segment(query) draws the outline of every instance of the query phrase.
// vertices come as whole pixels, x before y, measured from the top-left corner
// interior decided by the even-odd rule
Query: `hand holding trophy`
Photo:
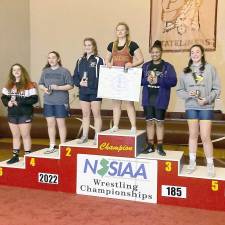
[[[88,75],[86,71],[83,73],[83,76],[80,82],[80,86],[82,86],[87,87],[88,85]]]
[[[151,71],[148,77],[148,79],[149,83],[153,85],[157,83],[157,77],[154,71]]]

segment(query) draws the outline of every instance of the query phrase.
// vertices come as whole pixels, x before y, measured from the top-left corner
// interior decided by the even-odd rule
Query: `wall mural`
[[[203,45],[206,50],[210,51],[214,51],[216,48],[216,32],[217,10],[217,0],[150,0],[150,8],[151,12],[150,17],[150,46],[157,39],[162,41],[164,51],[188,51],[191,45],[198,43]]]

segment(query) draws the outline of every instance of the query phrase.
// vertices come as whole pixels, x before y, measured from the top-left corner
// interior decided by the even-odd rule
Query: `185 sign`
[[[182,198],[186,198],[187,192],[187,188],[185,187],[178,186],[162,185],[162,190],[161,188],[162,194],[161,192],[162,196],[167,197]]]

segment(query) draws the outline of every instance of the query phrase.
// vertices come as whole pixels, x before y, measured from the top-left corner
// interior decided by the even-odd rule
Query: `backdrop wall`
[[[43,67],[47,59],[47,53],[52,50],[58,51],[61,55],[63,65],[69,69],[73,73],[74,68],[77,58],[81,56],[83,52],[83,39],[88,36],[94,37],[97,41],[100,56],[105,57],[106,53],[106,48],[109,42],[115,39],[115,26],[120,21],[125,21],[130,27],[132,40],[136,41],[139,45],[143,53],[145,61],[150,60],[149,48],[150,0],[116,0],[112,1],[98,0],[93,1],[71,0],[29,0],[21,0],[17,3],[4,0],[0,10],[0,17],[4,17],[0,20],[0,25],[4,28],[3,37],[3,42],[1,42],[1,55],[0,70],[3,77],[7,71],[10,64],[19,61],[24,64],[30,69],[32,79],[38,82]],[[224,68],[225,60],[225,21],[222,14],[225,10],[225,2],[222,0],[218,0],[217,25],[217,47],[216,51],[206,53],[207,61],[213,64],[217,69],[221,79],[222,91],[221,100],[218,107],[224,110],[225,84],[225,72]],[[178,76],[188,61],[188,53],[179,53],[164,53],[163,58],[169,61],[175,66]],[[170,102],[169,111],[183,111],[183,103],[177,100],[174,88]],[[79,102],[76,96],[77,90],[70,91],[71,103],[72,108],[79,108]],[[103,109],[111,109],[111,100],[103,100]],[[136,110],[142,110],[140,104],[136,103]],[[0,85],[3,86],[3,79],[1,79]]]
[[[1,77],[0,82],[0,86],[1,90],[6,81],[10,66],[16,62],[23,64],[30,71],[30,31],[29,8],[29,0],[12,1],[4,0],[0,0],[0,26],[1,30],[0,47],[0,73]],[[1,102],[0,114],[4,114],[2,113],[6,111]]]

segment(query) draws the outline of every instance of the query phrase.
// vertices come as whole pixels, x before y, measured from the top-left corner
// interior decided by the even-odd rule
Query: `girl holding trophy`
[[[130,40],[130,34],[128,24],[121,22],[116,25],[116,35],[117,39],[109,44],[107,48],[106,62],[106,66],[110,68],[113,66],[117,66],[124,67],[124,69],[127,69],[141,65],[144,61],[142,53],[138,45],[134,42]],[[121,114],[121,107],[122,101],[118,100],[112,100],[113,108],[113,127],[111,128],[111,132],[116,132],[119,128],[119,122]],[[131,133],[136,133],[136,114],[135,110],[134,103],[130,101],[124,101],[127,111],[129,119],[131,123]]]
[[[170,94],[171,88],[175,86],[177,82],[176,73],[173,66],[167,62],[162,59],[162,50],[161,42],[157,40],[153,45],[151,49],[151,54],[152,60],[144,64],[142,68],[142,84],[143,88],[142,97],[142,104],[144,109],[144,113],[146,118],[147,130],[147,134],[148,144],[145,150],[145,153],[150,153],[155,151],[154,142],[154,137],[156,132],[157,140],[157,150],[160,155],[165,156],[166,154],[163,148],[164,128],[164,122],[166,110],[169,104]]]
[[[101,108],[101,103],[102,99],[98,98],[97,99],[98,82],[98,78],[100,65],[103,65],[103,59],[98,56],[98,51],[96,41],[92,38],[85,38],[83,44],[84,42],[84,53],[82,57],[78,59],[75,68],[73,77],[74,83],[79,89],[79,98],[83,117],[82,121],[83,133],[82,138],[78,140],[78,144],[84,143],[88,141],[88,134],[90,123],[90,115],[92,110],[94,118],[95,136],[94,140],[94,144],[96,144],[97,138],[97,133],[101,131],[102,121],[100,112]]]
[[[42,72],[42,74],[39,82],[39,86],[42,91],[44,91],[44,116],[46,117],[48,129],[48,133],[50,141],[49,149],[44,154],[49,154],[56,151],[56,123],[58,126],[60,139],[60,143],[64,143],[66,140],[67,131],[66,130],[65,118],[69,116],[69,95],[68,90],[73,89],[73,82],[72,77],[70,73],[66,68],[62,67],[61,59],[59,53],[55,51],[51,51],[48,55],[47,63]]]
[[[214,103],[216,99],[220,93],[220,86],[218,76],[216,71],[214,67],[206,62],[204,53],[204,49],[201,45],[195,44],[190,49],[190,57],[188,65],[184,70],[180,77],[179,84],[177,88],[177,92],[178,96],[185,100],[186,117],[188,122],[189,132],[189,155],[190,161],[187,169],[187,173],[193,173],[196,169],[196,159],[197,145],[199,133],[202,141],[205,154],[207,162],[207,173],[209,177],[215,177],[215,172],[213,160],[213,147],[211,139],[211,127],[213,116]]]
[[[8,122],[13,138],[13,157],[7,161],[7,164],[11,164],[15,163],[19,161],[19,154],[21,143],[20,137],[22,137],[25,153],[25,155],[31,153],[31,139],[30,134],[31,126],[33,111],[33,104],[38,103],[38,97],[35,83],[31,82],[27,71],[21,64],[15,64],[11,66],[9,74],[8,81],[6,85],[2,90],[2,96],[1,98],[3,103],[8,109]]]

